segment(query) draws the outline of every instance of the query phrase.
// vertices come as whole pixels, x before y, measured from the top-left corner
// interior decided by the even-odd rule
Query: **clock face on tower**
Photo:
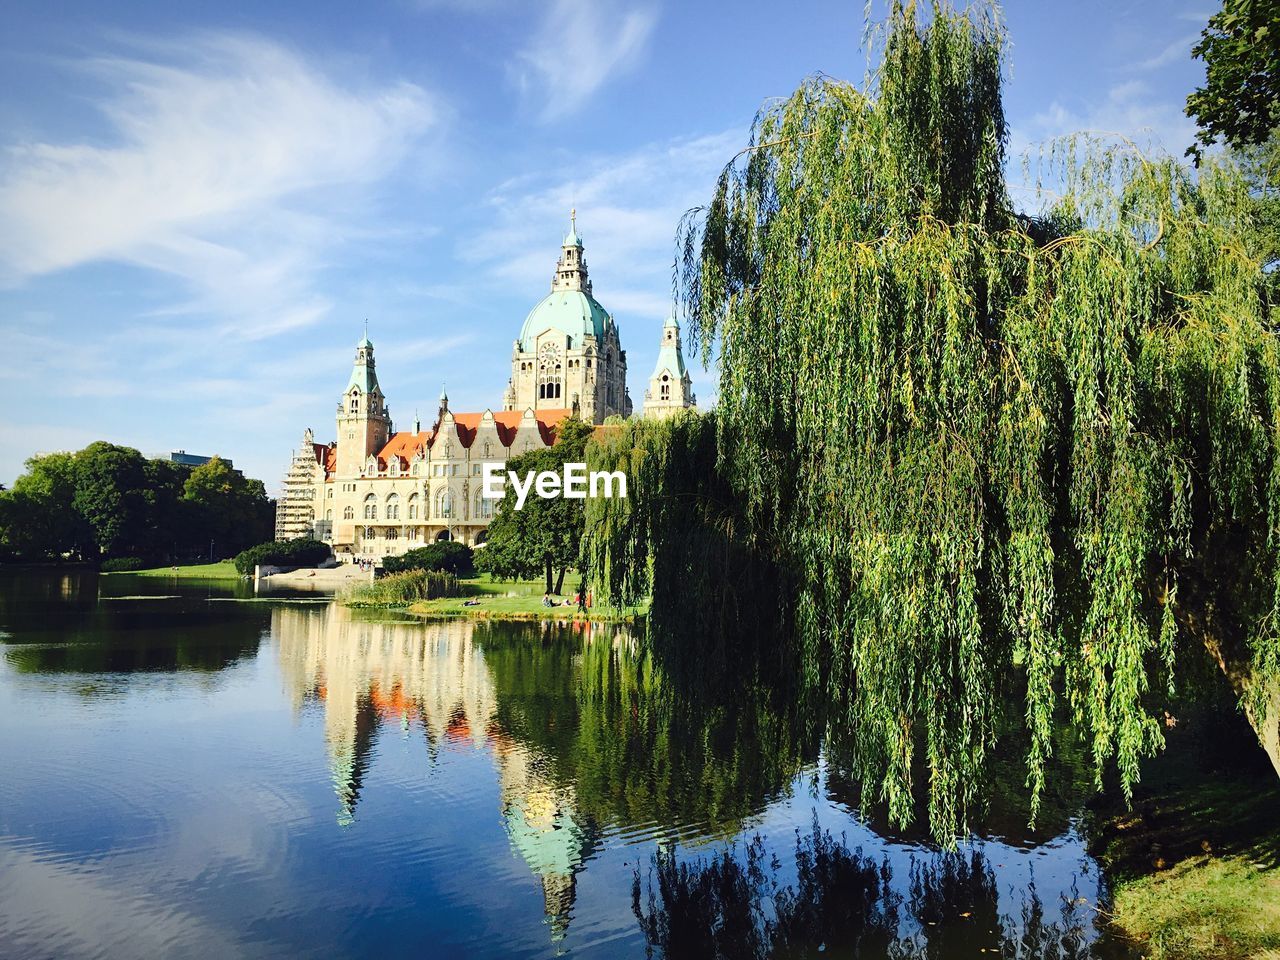
[[[558,362],[560,353],[559,348],[555,343],[544,343],[539,351],[540,359],[544,365],[551,366]]]

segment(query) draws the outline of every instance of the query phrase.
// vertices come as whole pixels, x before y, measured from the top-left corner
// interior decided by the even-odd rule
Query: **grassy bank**
[[[585,614],[580,613],[576,605],[547,607],[542,604],[544,585],[542,580],[504,582],[496,581],[485,573],[459,582],[457,596],[420,600],[409,598],[399,601],[394,596],[380,595],[380,605],[404,608],[421,617],[431,619],[466,617],[480,619],[525,620],[555,619],[559,620],[588,619],[598,621],[627,621],[642,613],[644,608],[617,609],[595,605]],[[565,577],[560,603],[576,595],[580,582],[578,574],[570,574]],[[358,606],[369,606],[366,601],[353,594],[352,598],[344,598],[344,602]]]
[[[1280,782],[1268,768],[1247,774],[1197,770],[1190,762],[1173,755],[1145,776],[1131,811],[1101,816],[1095,830],[1095,850],[1113,878],[1112,924],[1152,960],[1209,960],[1280,960]]]
[[[103,574],[109,576],[135,576],[155,578],[236,580],[241,577],[230,560],[218,561],[219,562],[174,567],[168,566],[144,570]]]

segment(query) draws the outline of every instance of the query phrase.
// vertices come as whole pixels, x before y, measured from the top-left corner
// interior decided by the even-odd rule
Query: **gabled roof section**
[[[422,450],[430,446],[435,431],[423,431],[419,432],[404,431],[393,434],[377,455],[380,465],[389,464],[393,458],[399,458],[402,467],[407,467],[412,459]]]
[[[457,436],[464,448],[470,448],[475,441],[479,431],[486,421],[486,412],[492,421],[500,442],[508,448],[515,440],[519,430],[525,422],[525,413],[520,411],[488,411],[479,413],[451,413]],[[544,409],[533,412],[532,421],[536,423],[544,443],[550,445],[554,444],[558,424],[572,413],[567,409]]]

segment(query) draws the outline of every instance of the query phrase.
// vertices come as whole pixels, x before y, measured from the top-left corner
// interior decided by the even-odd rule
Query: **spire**
[[[582,248],[583,244],[576,231],[576,208],[571,208],[571,223],[570,230],[564,240],[563,246]]]
[[[679,326],[674,309],[664,322],[658,358],[645,395],[644,412],[646,416],[662,417],[696,405],[696,398],[692,391],[692,384],[682,354]]]
[[[571,211],[570,232],[565,236],[562,246],[562,253],[557,263],[552,285],[552,291],[571,290],[585,292],[588,296],[592,293],[583,251],[583,244],[576,230],[576,208]]]
[[[365,334],[357,346],[352,373],[345,392],[349,392],[354,387],[358,387],[361,392],[367,394],[372,394],[380,391],[376,375],[373,345],[367,335],[367,319]]]

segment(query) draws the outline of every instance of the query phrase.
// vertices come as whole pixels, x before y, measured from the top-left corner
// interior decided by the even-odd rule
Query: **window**
[[[399,518],[399,499],[397,494],[393,493],[388,496],[386,504],[386,511],[385,515],[387,520],[394,520]]]
[[[407,519],[418,519],[418,507],[419,499],[417,494],[413,494],[408,498],[407,515]]]
[[[354,510],[352,506],[348,506],[344,508],[343,515],[343,519],[348,520],[354,519]]]
[[[442,488],[436,498],[436,512],[438,516],[447,518],[451,516],[452,503],[452,499],[448,488]]]
[[[326,521],[332,521],[333,517],[333,510],[327,510],[325,516]]]
[[[475,517],[479,519],[487,519],[492,518],[494,501],[483,497],[483,490],[478,490],[475,499]]]
[[[369,493],[364,500],[364,519],[377,519],[377,506],[375,494]]]
[[[334,499],[334,489],[330,486],[327,491],[327,499]]]
[[[397,528],[392,527],[386,530],[385,535],[385,539],[390,540],[397,540],[399,532]]]
[[[353,392],[350,401],[350,412],[354,413],[358,412],[358,395]]]

